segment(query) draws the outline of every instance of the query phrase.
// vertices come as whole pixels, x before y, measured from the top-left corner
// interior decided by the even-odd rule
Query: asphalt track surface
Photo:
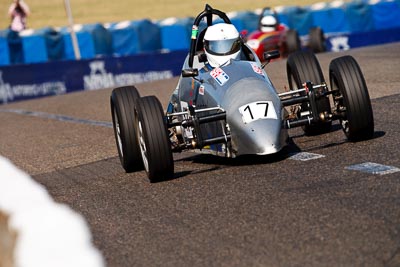
[[[362,48],[340,53],[327,53],[318,55],[327,80],[328,64],[332,58],[345,54],[353,55],[359,63],[364,73],[372,100],[375,123],[375,137],[371,140],[355,143],[348,142],[336,124],[332,133],[309,137],[303,135],[301,129],[290,130],[291,144],[281,153],[272,156],[225,159],[209,155],[198,155],[187,152],[175,155],[175,178],[166,182],[150,183],[143,171],[126,174],[119,163],[112,129],[109,103],[110,89],[77,93],[9,104],[0,106],[0,152],[46,187],[56,201],[65,203],[85,216],[92,230],[95,245],[102,251],[108,266],[400,266],[400,172],[387,171],[377,174],[350,169],[356,164],[371,163],[400,168],[400,129],[398,119],[400,104],[400,43]],[[177,82],[176,78],[170,80],[137,85],[142,95],[156,94],[165,105]],[[267,71],[279,91],[283,91],[286,84],[285,59],[267,65]],[[307,156],[319,156],[305,161],[289,157],[298,151]]]

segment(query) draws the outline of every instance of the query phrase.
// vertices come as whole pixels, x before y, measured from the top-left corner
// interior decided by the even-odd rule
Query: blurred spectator
[[[11,22],[10,29],[18,32],[24,30],[26,27],[26,19],[30,12],[28,5],[22,0],[14,0],[12,4],[10,5],[8,13],[11,18]]]

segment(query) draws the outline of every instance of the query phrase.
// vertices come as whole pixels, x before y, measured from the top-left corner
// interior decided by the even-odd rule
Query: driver
[[[276,31],[278,28],[278,23],[277,18],[271,15],[267,15],[262,18],[260,22],[260,30],[263,32],[269,32]]]
[[[208,27],[204,36],[204,40],[203,40],[205,51],[209,65],[214,68],[222,65],[233,59],[235,60],[240,59],[241,47],[241,39],[239,33],[233,24],[228,24],[224,23],[220,23]]]
[[[206,72],[211,71],[212,69],[223,65],[229,62],[231,59],[236,60],[240,59],[242,41],[238,31],[232,24],[222,23],[218,23],[207,28],[203,39],[203,43],[206,57],[207,57],[207,62],[204,67],[199,71]],[[175,111],[176,112],[177,103],[178,101],[179,87],[177,87],[171,96],[170,103],[167,109],[167,112],[171,113]]]

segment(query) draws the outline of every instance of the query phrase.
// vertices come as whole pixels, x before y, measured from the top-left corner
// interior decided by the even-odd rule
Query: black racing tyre
[[[292,29],[291,29],[287,31],[286,36],[286,45],[288,54],[301,50],[301,44],[299,36],[297,31]]]
[[[287,62],[287,76],[290,90],[294,90],[302,88],[304,83],[309,81],[316,85],[326,83],[318,60],[312,52],[304,51],[299,51],[289,55]],[[303,130],[306,135],[315,135],[330,132],[332,123],[330,120],[326,122],[320,122],[309,125],[302,126]],[[327,96],[316,100],[316,105],[318,110],[321,111],[331,112],[331,105]],[[304,115],[306,112],[311,112],[311,108],[309,103],[303,103],[301,106],[301,111]]]
[[[310,29],[309,34],[309,43],[308,45],[312,52],[317,53],[325,52],[326,50],[325,39],[323,31],[320,27],[314,27]]]
[[[110,99],[112,120],[113,122],[113,126],[118,152],[122,167],[124,168],[126,172],[130,172],[143,169],[140,150],[136,133],[135,124],[135,102],[140,96],[137,90],[134,86],[125,86],[123,87],[115,88],[112,92]]]
[[[368,91],[364,77],[358,64],[354,58],[350,56],[344,56],[332,60],[329,67],[329,71],[331,87],[332,91],[339,90],[339,92],[333,95],[334,102],[338,113],[344,114],[344,117],[340,121],[344,132],[350,141],[358,141],[372,138],[374,134],[374,123],[372,107]]]
[[[144,167],[150,181],[153,182],[161,181],[173,177],[174,167],[172,151],[162,107],[158,99],[154,96],[148,96],[138,99],[136,103],[137,121],[137,133]]]

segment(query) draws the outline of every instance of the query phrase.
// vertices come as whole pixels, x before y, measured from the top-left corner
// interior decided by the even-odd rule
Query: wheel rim
[[[339,120],[340,126],[341,124],[342,129],[346,135],[349,133],[349,122],[347,118],[347,109],[345,104],[343,95],[339,89],[339,88],[336,81],[334,79],[332,83],[331,81],[332,88],[331,89],[335,91],[335,90],[339,91],[333,95],[334,105],[337,113],[343,113],[344,111],[345,115],[344,118],[340,118]]]
[[[298,86],[295,78],[293,74],[291,72],[290,77],[292,88],[292,90],[298,90],[302,88],[302,85]],[[302,117],[301,113],[304,109],[304,111],[306,111],[310,109],[310,104],[308,103],[302,103],[300,106],[300,113],[298,114],[297,114],[299,119],[300,118]],[[307,94],[305,93],[301,93],[299,94],[304,96]]]
[[[348,120],[340,120],[340,123],[344,132],[346,133],[344,134],[348,134],[349,132],[349,125]]]
[[[148,161],[147,154],[147,150],[144,137],[143,134],[143,130],[142,125],[139,119],[138,124],[138,129],[139,145],[143,161],[143,163],[144,167],[147,172],[149,171]]]
[[[122,157],[123,157],[123,149],[121,136],[121,132],[120,125],[117,114],[115,107],[114,110],[114,116],[115,128],[117,139],[118,149]]]

